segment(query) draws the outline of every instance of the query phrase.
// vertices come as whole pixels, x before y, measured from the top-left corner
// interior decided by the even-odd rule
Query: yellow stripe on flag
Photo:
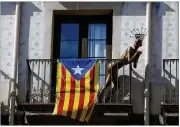
[[[95,85],[94,83],[95,87],[95,94],[96,96],[99,88],[99,79],[100,75],[99,77],[100,72],[99,74],[100,66],[100,61],[97,61],[96,65],[95,63],[95,74],[93,75],[95,75],[94,79]]]
[[[90,99],[90,70],[86,73],[85,78],[85,95],[83,109],[80,119],[80,121],[84,122],[87,112],[88,108],[88,104]]]
[[[95,103],[93,104],[91,110],[89,114],[87,114],[87,117],[85,119],[86,122],[88,122],[93,111],[95,104],[96,99],[95,101],[99,87],[99,73],[100,65],[100,61],[97,61],[97,63],[95,65],[94,77],[94,81],[95,93],[95,97],[93,102]]]
[[[66,88],[65,89],[66,93],[65,91],[65,96],[63,110],[62,115],[66,116],[67,114],[69,104],[70,94],[71,80],[71,76],[70,72],[66,69],[66,87],[65,85]]]
[[[75,94],[74,103],[71,117],[73,119],[75,119],[77,114],[79,102],[80,96],[80,79],[79,81],[75,80],[75,87],[76,87],[75,91],[76,89]]]
[[[57,76],[56,83],[57,81],[56,88],[56,101],[54,110],[53,115],[56,115],[58,112],[58,107],[60,99],[60,93],[61,81],[61,77],[62,71],[61,73],[62,68],[62,64],[59,62],[57,62]]]

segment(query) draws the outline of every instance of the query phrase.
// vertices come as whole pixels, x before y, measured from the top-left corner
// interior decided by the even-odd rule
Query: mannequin
[[[111,85],[111,81],[113,82],[115,86],[114,85],[115,90],[117,88],[116,86],[118,74],[118,70],[124,66],[125,65],[130,64],[128,63],[133,63],[134,68],[138,67],[137,66],[138,60],[140,56],[142,53],[142,51],[138,51],[139,47],[143,46],[142,45],[142,40],[140,39],[136,39],[132,48],[130,45],[130,47],[126,49],[124,53],[118,58],[120,60],[113,62],[109,63],[108,66],[108,72],[105,85],[104,86],[98,94],[99,94],[99,100],[102,101],[103,96],[106,89]],[[112,74],[112,80],[111,77],[111,72]]]

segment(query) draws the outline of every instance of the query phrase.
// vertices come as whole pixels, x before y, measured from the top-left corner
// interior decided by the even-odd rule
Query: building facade
[[[77,49],[75,48],[78,44],[71,43],[64,44],[64,48],[61,44],[61,49],[55,49],[55,47],[60,45],[54,42],[58,42],[58,34],[63,40],[63,35],[60,35],[60,30],[64,30],[64,33],[70,33],[69,38],[78,37],[71,31],[79,31],[82,33],[88,33],[88,37],[91,39],[90,33],[95,29],[99,29],[92,36],[102,37],[102,43],[96,45],[90,49],[88,49],[88,55],[93,57],[96,56],[106,58],[115,59],[119,58],[124,51],[130,46],[133,46],[134,39],[132,32],[134,28],[137,32],[146,29],[146,6],[147,2],[21,2],[20,25],[19,29],[20,31],[19,39],[18,70],[17,76],[18,82],[18,101],[23,103],[26,99],[27,89],[26,79],[27,67],[27,59],[52,59],[57,58],[58,51],[61,50],[61,54],[72,55],[72,57],[79,57]],[[178,68],[179,64],[169,62],[163,64],[163,60],[168,59],[179,59],[179,2],[153,2],[152,7],[151,20],[151,35],[150,42],[152,46],[151,59],[152,80],[150,84],[150,114],[156,115],[160,113],[161,105],[163,101],[164,91],[164,84],[168,84],[168,88],[175,90],[179,85],[179,72]],[[8,97],[9,87],[12,82],[12,72],[13,66],[12,64],[13,58],[15,27],[15,16],[16,2],[1,2],[0,5],[1,10],[0,17],[0,102],[3,102],[6,106],[8,103]],[[144,89],[146,52],[146,39],[144,39],[142,48],[140,49],[144,51],[139,60],[137,68],[133,68],[132,74],[131,95],[131,102],[133,106],[133,112],[136,114],[144,114]],[[62,26],[58,28],[58,21],[63,17],[69,16],[66,21],[70,20],[73,15],[80,16],[79,20],[85,21],[81,16],[84,15],[98,16],[93,18],[98,20],[99,15],[108,15],[107,23],[90,23],[88,28],[92,30],[87,31],[85,27],[81,28],[76,25],[73,25],[73,22],[66,23]],[[42,67],[39,72],[39,77],[46,77],[45,83],[51,85],[51,78],[47,76],[51,73],[50,66],[47,66],[46,76]],[[34,77],[33,83],[36,85],[44,83]],[[125,75],[129,75],[128,66],[126,66],[124,73]],[[171,91],[172,94],[179,93],[176,89],[175,91]],[[73,53],[66,54],[68,49]],[[86,38],[84,34],[81,39]],[[99,17],[100,21],[104,17]],[[73,17],[72,21],[76,19]],[[118,73],[121,75],[122,71]],[[34,70],[38,73],[37,69]],[[88,18],[89,21],[92,18]],[[106,24],[104,28],[103,24]],[[107,43],[103,43],[104,40]],[[77,55],[74,54],[76,51]],[[165,69],[167,73],[164,72]]]

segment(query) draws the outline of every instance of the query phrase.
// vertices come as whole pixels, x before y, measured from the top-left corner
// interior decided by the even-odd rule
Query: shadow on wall
[[[136,110],[140,111],[144,108],[144,104],[142,100],[143,100],[144,96],[143,91],[144,93],[144,86],[143,82],[145,81],[141,81],[136,78],[132,77],[131,80],[131,88],[130,87],[129,80],[129,76],[127,75],[121,75],[120,77],[119,75],[118,82],[118,86],[119,90],[115,92],[114,97],[113,95],[113,100],[115,99],[118,94],[118,96],[120,99],[117,101],[120,103],[122,103],[123,98],[125,101],[127,97],[128,96],[130,95],[131,98],[131,102],[133,106],[133,111],[138,111]],[[124,88],[124,95],[122,94],[123,90]],[[130,89],[131,89],[131,93],[130,94]],[[128,99],[129,100],[130,98],[128,98]],[[127,102],[123,102],[125,103]]]
[[[7,78],[9,81],[8,86],[9,84],[8,97],[7,95],[8,99],[8,107],[10,104],[10,99],[9,101],[10,97],[9,99],[10,93],[10,91],[12,91],[11,87],[12,89],[12,83],[15,82],[13,78],[12,80],[12,78],[8,76],[9,75],[4,72],[5,71],[0,70],[0,74],[4,77],[5,81]],[[18,91],[19,87],[17,83],[16,82],[15,88],[16,86],[16,90],[18,93],[17,89]],[[2,103],[3,103],[3,102],[2,101]],[[18,103],[18,102],[17,101],[17,103]]]
[[[164,77],[162,77],[163,85],[162,83],[161,90],[162,96],[161,100],[161,104],[179,104],[179,83],[179,79],[175,78],[176,83],[174,83],[178,85],[178,86],[174,86],[170,80]]]
[[[79,6],[79,9],[83,10],[98,9],[114,9],[113,11],[113,15],[116,16],[144,16],[146,15],[146,11],[143,10],[146,10],[146,2],[58,2],[62,5],[68,10],[76,10]],[[174,12],[175,11],[166,4],[167,3],[161,2],[156,2],[152,3],[155,5],[157,4],[161,4],[162,7],[163,5],[163,9],[161,13],[162,13],[164,16],[166,11]],[[137,8],[135,11],[134,8]]]
[[[0,14],[1,15],[15,15],[16,2],[1,2],[0,5],[1,8],[0,9],[1,9]]]

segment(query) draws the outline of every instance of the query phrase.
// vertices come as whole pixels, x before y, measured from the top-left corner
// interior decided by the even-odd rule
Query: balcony
[[[128,120],[128,117],[132,112],[131,97],[131,64],[127,63],[125,64],[128,64],[124,66],[118,70],[118,64],[112,69],[108,70],[108,65],[109,65],[120,60],[117,59],[99,59],[100,63],[99,86],[100,90],[105,83],[108,71],[117,71],[117,73],[111,73],[111,83],[109,87],[105,90],[104,94],[98,94],[99,96],[97,97],[95,109],[94,110],[92,118],[96,118],[91,120],[92,121],[96,121],[95,123],[97,124],[97,117],[93,117],[94,116],[98,116],[99,119],[106,117],[106,118],[110,119],[110,116],[117,114],[112,120],[116,117],[124,117],[123,115],[127,116],[125,119]],[[26,82],[27,86],[26,99],[23,103],[20,104],[19,109],[20,110],[24,112],[28,112],[30,114],[44,114],[52,116],[51,114],[52,114],[54,107],[56,96],[56,78],[57,64],[57,60],[45,59],[34,59],[32,60],[27,60],[27,78]],[[105,120],[104,124],[106,124],[107,119],[103,119]],[[100,96],[103,98],[99,99],[99,97]]]
[[[163,62],[163,96],[163,101],[161,103],[161,113],[164,119],[164,124],[173,125],[173,124],[177,125],[179,121],[179,59],[164,59]]]

